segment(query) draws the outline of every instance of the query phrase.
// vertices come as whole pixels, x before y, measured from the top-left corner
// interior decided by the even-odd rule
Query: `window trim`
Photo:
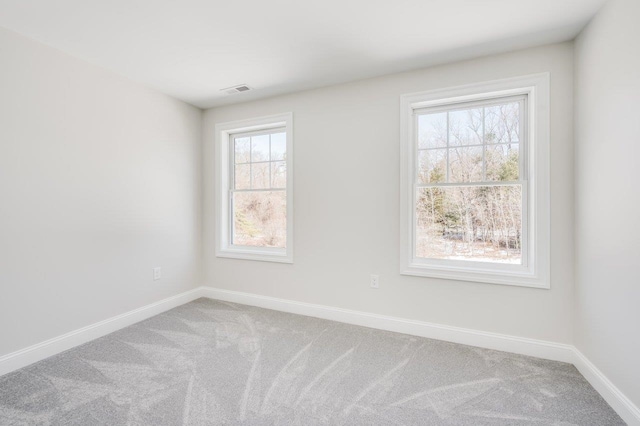
[[[215,188],[216,200],[216,257],[227,258],[285,263],[293,263],[294,233],[293,188],[293,114],[291,112],[281,114],[215,124],[215,148],[216,182]],[[238,246],[230,244],[231,220],[229,196],[231,181],[230,175],[233,156],[230,150],[230,143],[233,135],[253,132],[266,131],[280,128],[286,129],[286,166],[287,170],[286,183],[287,215],[287,237],[286,248]]]
[[[400,99],[401,154],[400,205],[400,274],[406,275],[550,289],[550,202],[549,167],[549,73],[531,75],[403,95]],[[456,104],[468,103],[520,95],[527,95],[526,151],[524,155],[527,162],[528,180],[527,185],[523,185],[523,197],[526,197],[527,218],[522,230],[527,229],[528,255],[526,260],[523,252],[523,265],[503,265],[498,263],[467,261],[441,260],[437,262],[418,260],[414,257],[415,225],[415,180],[417,148],[414,144],[415,126],[413,117],[416,111],[437,107],[450,107]]]

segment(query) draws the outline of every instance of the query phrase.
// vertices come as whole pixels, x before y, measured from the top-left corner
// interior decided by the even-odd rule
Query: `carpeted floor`
[[[200,299],[0,378],[0,425],[317,425],[614,425],[625,424],[572,365],[350,325],[225,302]]]

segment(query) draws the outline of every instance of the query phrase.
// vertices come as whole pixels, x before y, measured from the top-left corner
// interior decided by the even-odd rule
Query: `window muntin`
[[[526,187],[526,120],[526,95],[521,95],[468,103],[414,110],[415,138],[413,145],[416,153],[414,209],[415,229],[413,250],[415,262],[426,262],[430,259],[444,261],[466,261],[520,265],[526,264],[526,214],[527,210]]]
[[[229,245],[237,247],[265,247],[287,249],[287,169],[286,128],[278,128],[268,130],[231,134],[229,140],[230,163],[229,192],[230,222]]]

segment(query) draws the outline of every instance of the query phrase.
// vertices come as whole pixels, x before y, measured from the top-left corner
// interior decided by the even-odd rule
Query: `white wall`
[[[636,0],[614,0],[607,4],[576,41],[575,121],[576,137],[576,221],[575,225],[576,247],[576,333],[575,344],[627,397],[640,407],[640,276],[638,270],[640,255],[640,189],[638,175],[640,156],[640,50],[637,45],[640,38],[640,3]]]
[[[0,29],[0,356],[200,285],[201,111],[195,108],[11,32]],[[151,272],[154,265],[163,267],[163,279],[154,283]]]
[[[573,50],[570,42],[309,91],[269,99],[207,110],[204,119],[204,226],[205,230],[204,251],[205,283],[215,287],[406,318],[565,343],[572,340],[573,232],[573,124]],[[400,94],[541,72],[551,72],[551,123],[552,239],[551,290],[546,290],[403,276],[399,275],[399,100]],[[295,263],[291,265],[216,258],[214,251],[214,127],[215,123],[288,112],[294,112],[295,234]],[[369,289],[370,273],[381,274],[381,289]]]

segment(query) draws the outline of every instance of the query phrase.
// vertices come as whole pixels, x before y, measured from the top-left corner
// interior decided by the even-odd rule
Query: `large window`
[[[402,272],[406,274],[548,288],[548,145],[547,128],[548,92],[544,75],[434,92],[403,96],[403,111],[403,202]]]
[[[231,123],[223,123],[216,126],[217,138],[216,145],[218,173],[218,236],[217,255],[223,257],[288,262],[292,262],[292,178],[291,173],[292,155],[292,123],[290,114]]]
[[[522,217],[526,210],[526,199],[522,197],[527,175],[526,164],[520,152],[520,146],[526,147],[525,118],[526,97],[511,97],[454,106],[427,108],[415,112],[417,127],[415,143],[417,150],[416,185],[416,258],[451,259],[522,264],[522,250],[526,245],[526,235],[523,231]]]

